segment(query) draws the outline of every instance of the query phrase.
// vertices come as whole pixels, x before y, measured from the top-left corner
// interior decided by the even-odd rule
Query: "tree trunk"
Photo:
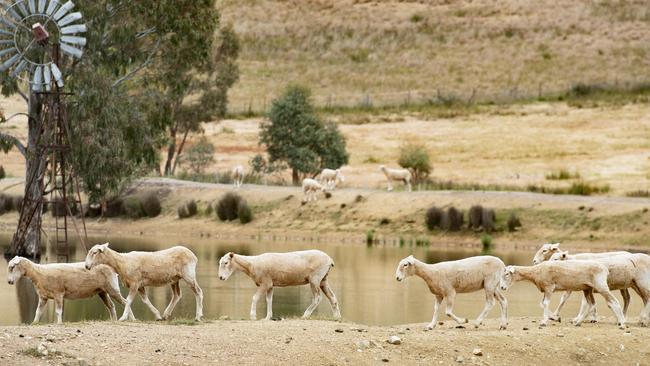
[[[164,173],[167,176],[172,174],[172,164],[175,153],[176,147],[176,139],[177,127],[176,125],[170,129],[170,140],[168,148],[167,158],[165,166]]]
[[[189,129],[185,131],[177,152],[176,154],[176,158],[174,160],[173,166],[171,171],[171,175],[174,175],[178,162],[179,159],[181,155],[185,144],[189,133]]]
[[[292,169],[292,180],[294,185],[298,185],[300,184],[299,173],[297,169]]]
[[[46,158],[43,154],[38,145],[45,142],[39,140],[47,136],[41,137],[42,132],[41,119],[42,107],[41,98],[31,92],[29,100],[28,137],[26,164],[26,169],[23,211],[28,210],[31,206],[33,210],[33,215],[26,231],[25,240],[20,243],[16,242],[18,238],[14,237],[10,254],[36,258],[40,256],[40,246],[42,218],[42,206],[40,205],[34,209],[32,202],[42,202],[42,192],[43,176],[46,166]],[[21,214],[22,221],[29,220],[29,215],[26,211],[25,214]],[[20,219],[17,227],[21,226]]]

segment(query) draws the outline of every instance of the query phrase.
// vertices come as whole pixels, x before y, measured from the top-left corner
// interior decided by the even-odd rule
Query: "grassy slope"
[[[404,101],[406,94],[394,95],[389,93],[411,90],[431,91],[424,98],[435,98],[437,89],[443,94],[469,99],[475,88],[478,99],[491,100],[526,95],[537,96],[540,86],[543,93],[565,90],[578,82],[593,83],[606,82],[623,86],[649,80],[638,70],[647,70],[649,65],[650,10],[645,0],[602,0],[598,1],[552,0],[528,1],[505,0],[443,1],[366,1],[332,0],[325,1],[219,0],[224,22],[233,24],[242,40],[243,51],[241,57],[242,79],[230,93],[234,110],[242,110],[252,101],[254,108],[259,108],[289,82],[299,82],[314,88],[318,103],[325,104],[330,96],[335,104],[358,104],[362,93],[385,93],[375,98],[374,103]]]

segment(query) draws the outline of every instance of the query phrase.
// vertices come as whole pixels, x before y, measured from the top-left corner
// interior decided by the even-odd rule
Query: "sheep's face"
[[[233,252],[229,252],[220,259],[219,264],[219,278],[224,281],[228,279],[232,274],[234,270],[233,265],[233,260],[234,254]]]
[[[559,251],[559,243],[547,244],[543,244],[541,248],[538,250],[533,259],[533,264],[535,265],[545,261],[549,260],[553,254]]]
[[[396,272],[396,280],[401,281],[410,276],[414,274],[415,270],[414,269],[415,260],[412,255],[406,258],[405,258],[399,262]]]
[[[507,266],[504,270],[501,277],[500,282],[500,288],[505,291],[506,290],[511,286],[515,272],[515,268],[512,266]]]
[[[557,251],[559,252],[555,252],[550,258],[549,261],[563,261],[568,259],[568,251]]]
[[[7,268],[8,276],[8,284],[12,285],[16,283],[24,274],[24,270],[22,266],[21,267],[21,262],[26,259],[16,256],[8,264],[8,270]]]
[[[105,253],[108,248],[109,242],[104,244],[98,244],[93,246],[89,251],[86,257],[85,262],[85,267],[88,271],[95,265],[104,263],[103,261]]]

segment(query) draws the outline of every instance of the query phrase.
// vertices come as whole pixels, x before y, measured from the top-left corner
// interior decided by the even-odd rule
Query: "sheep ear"
[[[229,252],[228,254],[230,258],[233,258],[234,257],[234,253],[233,252]]]
[[[559,244],[553,244],[550,249],[552,251],[558,251],[559,249]]]
[[[563,253],[562,254],[562,258],[565,259],[566,259],[567,255],[567,253],[565,252]]]

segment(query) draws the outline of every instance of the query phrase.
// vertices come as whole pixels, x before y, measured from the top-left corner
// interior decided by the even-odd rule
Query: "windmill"
[[[71,1],[63,2],[56,0],[16,0],[10,4],[0,2],[2,9],[0,16],[0,72],[8,72],[9,76],[29,85],[31,97],[37,98],[42,107],[40,115],[40,130],[36,147],[46,158],[45,169],[26,177],[25,185],[37,184],[41,191],[38,199],[28,199],[26,194],[22,207],[17,230],[12,240],[12,249],[19,247],[24,243],[28,228],[36,212],[47,206],[54,211],[55,223],[55,251],[59,262],[68,262],[68,220],[72,221],[85,250],[85,224],[82,217],[84,236],[82,237],[74,216],[75,211],[80,209],[81,203],[78,180],[70,163],[70,143],[65,100],[71,93],[64,92],[64,65],[82,57],[86,39],[83,35],[88,28],[81,22],[83,17],[80,12],[71,12],[76,5]]]

